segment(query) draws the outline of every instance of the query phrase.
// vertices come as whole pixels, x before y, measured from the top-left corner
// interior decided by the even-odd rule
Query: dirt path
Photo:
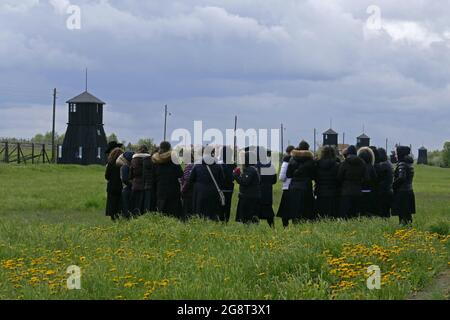
[[[432,284],[422,290],[417,292],[411,296],[408,300],[430,300],[441,299],[450,300],[450,270],[448,269],[441,273],[434,279]]]

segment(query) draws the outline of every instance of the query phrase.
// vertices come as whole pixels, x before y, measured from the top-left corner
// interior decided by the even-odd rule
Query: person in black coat
[[[345,160],[340,164],[337,178],[341,187],[339,203],[339,217],[345,219],[358,217],[361,211],[362,185],[366,175],[366,164],[361,158],[357,157],[357,152],[356,147],[352,145],[347,148],[343,153]]]
[[[361,190],[362,194],[361,203],[361,215],[367,217],[378,216],[377,190],[377,175],[375,169],[375,155],[373,151],[370,147],[363,147],[358,150],[358,157],[364,161],[366,169],[366,173],[362,183]]]
[[[106,212],[106,216],[110,216],[113,221],[119,218],[121,211],[122,184],[120,176],[120,168],[116,164],[117,160],[123,152],[121,148],[117,147],[111,151],[108,155],[108,159],[106,167],[105,176],[106,181],[107,179],[107,193]]]
[[[193,213],[203,218],[215,221],[224,221],[223,210],[219,190],[221,191],[223,187],[224,176],[223,174],[222,167],[216,163],[216,159],[210,155],[205,155],[203,158],[201,163],[195,164],[190,174],[189,183],[193,191]],[[218,189],[216,186],[217,182]]]
[[[321,151],[320,159],[316,161],[315,184],[316,210],[318,215],[323,218],[338,218],[338,184],[337,177],[339,166],[335,148],[331,146],[324,146]]]
[[[130,167],[131,163],[134,153],[132,152],[125,152],[117,159],[116,164],[120,169],[120,176],[122,183],[122,199],[121,203],[122,211],[122,216],[127,219],[131,218],[132,204],[132,182],[129,177],[130,177]]]
[[[182,219],[184,219],[182,211],[181,196],[181,191],[180,180],[183,174],[183,171],[177,159],[172,160],[172,154],[170,142],[162,142],[159,147],[159,151],[153,155],[152,159],[154,164],[153,171],[153,177],[156,188],[157,208],[158,212]]]
[[[411,151],[409,147],[403,146],[398,146],[396,151],[398,162],[395,169],[394,174],[393,190],[394,190],[392,214],[398,216],[401,225],[406,225],[411,224],[413,220],[413,216],[416,212],[415,196],[413,188],[414,170],[414,162],[412,156],[410,155]]]
[[[274,228],[275,226],[274,220],[275,214],[273,208],[273,185],[275,185],[277,181],[277,177],[275,168],[272,164],[270,160],[271,155],[271,151],[266,149],[262,147],[258,147],[258,162],[256,166],[258,173],[260,177],[261,197],[259,215],[259,219],[267,221],[270,227]]]
[[[233,173],[233,178],[239,185],[239,198],[237,210],[236,221],[244,223],[259,223],[261,193],[260,182],[258,171],[255,166],[256,162],[256,153],[248,150],[244,155],[245,158],[242,173],[240,168],[236,168]]]
[[[378,158],[376,162],[375,168],[377,173],[377,193],[378,213],[380,217],[385,218],[389,218],[391,215],[391,211],[393,195],[393,168],[391,163],[388,159],[386,150],[382,148],[377,149]]]
[[[292,179],[289,188],[289,203],[288,210],[285,211],[282,216],[283,226],[287,227],[289,224],[289,220],[293,220],[294,223],[298,223],[302,220],[314,220],[316,217],[314,213],[314,203],[312,182],[315,174],[315,168],[314,155],[309,149],[309,145],[306,141],[302,141],[299,145],[299,147],[291,152],[292,157],[289,163],[286,175],[287,177]]]
[[[229,222],[231,214],[232,199],[234,191],[234,185],[233,172],[236,168],[236,164],[233,158],[233,149],[228,146],[224,146],[221,150],[221,152],[219,164],[221,165],[224,177],[223,186],[223,190],[225,197],[225,205],[223,208],[224,213],[222,216],[225,222]]]
[[[133,207],[132,211],[135,216],[145,214],[151,210],[151,195],[153,184],[152,172],[153,170],[153,164],[147,147],[144,145],[138,149],[136,154],[133,155],[130,168],[130,179],[132,182],[132,197]]]

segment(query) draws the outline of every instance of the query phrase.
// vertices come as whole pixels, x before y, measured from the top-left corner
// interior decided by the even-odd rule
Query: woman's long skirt
[[[233,191],[232,190],[228,191],[224,191],[225,201],[225,205],[223,208],[223,220],[228,223],[230,221],[231,213],[232,199],[233,195]]]
[[[380,193],[378,195],[379,213],[379,217],[386,218],[392,217],[391,216],[391,211],[393,199],[393,194],[391,193]]]
[[[240,196],[238,203],[236,221],[243,223],[258,223],[259,221],[260,212],[259,212],[261,207],[259,198],[248,198]]]
[[[377,195],[375,191],[369,191],[367,192],[362,192],[360,207],[361,213],[360,211],[361,216],[368,217],[378,216],[379,214],[379,206],[378,199]]]
[[[151,197],[152,193],[151,190],[144,190],[140,191],[133,191],[132,197],[133,209],[133,211],[132,209],[133,215],[139,216],[137,215],[142,215],[146,213],[151,211]]]
[[[288,216],[289,202],[289,190],[283,190],[280,203],[277,214],[277,217],[281,217]]]
[[[114,193],[108,192],[107,195],[106,209],[105,212],[106,216],[107,216],[111,217],[112,221],[118,218],[121,212],[121,200],[122,196],[121,193]]]
[[[415,195],[413,191],[402,191],[394,193],[392,209],[392,215],[399,216],[400,223],[404,224],[408,224],[412,222],[412,217],[416,212],[416,206]]]
[[[314,212],[314,201],[313,194],[312,190],[294,189],[290,189],[288,197],[288,208],[283,213],[282,218],[286,219],[299,220],[312,220],[316,219]]]
[[[193,192],[186,192],[188,193],[183,193],[182,195],[183,213],[186,218],[190,218],[192,217],[194,213],[193,208]]]
[[[361,202],[362,196],[360,195],[355,195],[351,196],[342,196],[339,201],[340,201],[339,208],[339,217],[345,219],[353,218],[357,218],[360,214],[361,210]]]
[[[132,200],[132,193],[131,188],[124,188],[122,191],[122,216],[127,219],[131,217],[132,205],[133,207]]]
[[[223,209],[220,202],[220,197],[217,190],[214,185],[207,185],[198,183],[194,185],[193,198],[193,213],[203,218],[209,219],[215,221],[223,221]]]
[[[339,207],[338,198],[335,196],[323,196],[319,195],[316,200],[316,211],[317,215],[321,218],[337,218],[338,216]]]

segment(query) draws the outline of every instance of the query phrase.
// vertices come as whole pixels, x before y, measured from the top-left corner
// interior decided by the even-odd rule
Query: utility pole
[[[55,124],[56,106],[56,100],[57,90],[58,89],[54,88],[53,93],[53,111],[52,130],[52,163],[56,163],[55,150]]]
[[[164,139],[162,140],[166,141],[167,129],[167,124],[168,108],[166,104],[165,106],[165,113],[164,128]]]
[[[388,138],[386,138],[386,152],[388,152]]]
[[[238,163],[237,154],[237,129],[238,117],[236,114],[234,124],[234,139],[233,152],[234,164],[236,164]],[[226,156],[226,160],[228,161],[228,159]]]
[[[314,130],[314,157],[316,154],[316,144],[317,146],[316,141],[316,133],[317,131],[315,127]]]
[[[281,124],[281,154],[283,154],[284,150],[284,126],[282,122]]]
[[[345,132],[343,132],[343,145],[345,145]]]

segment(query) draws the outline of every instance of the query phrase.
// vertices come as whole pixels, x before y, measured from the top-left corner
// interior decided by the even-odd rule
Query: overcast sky
[[[161,140],[163,131],[163,105],[168,104],[172,115],[169,119],[169,130],[180,128],[193,129],[193,120],[203,120],[205,128],[232,129],[234,115],[239,114],[241,128],[278,128],[282,121],[286,127],[286,141],[297,144],[300,139],[312,140],[314,127],[321,133],[329,128],[331,117],[335,131],[346,133],[346,142],[353,143],[364,128],[375,144],[384,146],[385,139],[419,147],[424,144],[431,149],[441,148],[445,140],[450,140],[450,0],[369,0],[196,0],[162,1],[112,0],[0,0],[0,136],[28,137],[51,129],[51,94],[54,87],[58,89],[57,130],[64,133],[67,120],[67,107],[64,102],[84,91],[84,68],[89,68],[89,91],[106,102],[105,127],[107,134],[114,132],[122,139],[134,141],[141,137],[150,137]],[[81,7],[81,30],[71,30],[66,27],[67,9],[70,4]],[[381,10],[381,23],[366,12],[370,5],[377,5]]]

